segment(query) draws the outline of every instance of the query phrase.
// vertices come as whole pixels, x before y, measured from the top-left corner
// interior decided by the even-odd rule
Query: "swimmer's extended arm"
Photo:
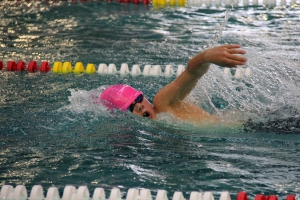
[[[245,54],[246,52],[241,49],[239,45],[223,45],[221,46],[215,47],[204,51],[193,57],[188,63],[187,69],[175,80],[161,89],[154,98],[154,105],[159,111],[163,111],[165,107],[171,106],[171,107],[175,106],[183,100],[192,90],[195,86],[198,80],[208,71],[210,63],[212,63],[224,67],[235,67],[238,65],[244,65],[248,59],[245,58],[236,54]]]

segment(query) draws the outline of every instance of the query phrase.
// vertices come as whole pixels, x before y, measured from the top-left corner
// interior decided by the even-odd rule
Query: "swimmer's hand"
[[[246,51],[242,50],[240,45],[232,44],[230,45],[226,45],[220,46],[205,50],[203,53],[203,58],[205,63],[212,63],[222,67],[228,67],[230,68],[237,67],[237,65],[245,65],[247,60],[247,58],[237,55],[240,54],[246,54]]]
[[[222,67],[226,67],[233,68],[238,66],[236,65],[245,65],[247,60],[248,59],[240,55],[246,54],[246,51],[245,51],[239,48],[242,46],[234,44],[229,44],[231,45],[224,45],[215,47],[204,51],[195,56],[189,61],[187,69],[188,72],[198,78],[199,78],[206,73],[208,69],[210,64],[212,63]]]

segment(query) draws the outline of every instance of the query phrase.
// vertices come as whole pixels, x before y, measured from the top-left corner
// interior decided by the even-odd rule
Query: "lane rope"
[[[141,75],[145,76],[162,77],[160,76],[171,77],[175,76],[178,77],[187,67],[183,65],[178,65],[175,71],[172,65],[166,65],[163,71],[161,65],[145,65],[142,70],[138,64],[134,64],[131,68],[131,71],[127,63],[122,63],[118,71],[116,65],[112,63],[108,65],[104,63],[99,63],[97,70],[94,64],[88,63],[85,69],[82,62],[76,62],[74,69],[70,61],[64,62],[57,61],[53,63],[53,67],[51,68],[48,61],[42,61],[39,67],[37,61],[30,61],[27,67],[25,61],[17,61],[19,62],[12,61],[8,61],[6,67],[4,66],[3,61],[0,60],[0,70],[13,71],[17,71],[21,72],[26,70],[30,73],[34,73],[39,71],[42,73],[46,73],[50,71],[57,74],[68,74],[70,73],[79,74],[83,73],[90,74],[98,73],[100,75],[110,75],[119,74],[122,76],[130,75],[133,76],[137,76]],[[230,77],[237,79],[242,79],[244,76],[249,77],[253,76],[253,73],[250,67],[245,68],[238,68],[234,71],[229,68],[224,68],[224,73]],[[234,72],[234,74],[231,73]]]
[[[80,186],[77,188],[74,186],[68,185],[64,188],[62,197],[59,196],[59,191],[57,187],[50,187],[47,192],[46,197],[44,195],[44,188],[40,185],[34,185],[31,190],[29,197],[27,194],[27,188],[23,185],[18,185],[14,188],[13,186],[9,185],[3,185],[1,189],[0,195],[0,199],[13,200],[76,200],[122,200],[122,194],[119,188],[113,188],[110,193],[109,197],[110,198],[106,199],[105,189],[99,187],[95,188],[92,197],[90,197],[90,193],[87,186]],[[142,189],[130,188],[127,192],[125,200],[152,200],[153,198],[150,189]],[[195,191],[190,192],[189,200],[214,200],[215,198],[212,192],[208,191],[203,193]],[[253,200],[278,200],[278,197],[276,195],[272,195],[266,196],[261,194],[257,194]],[[168,200],[167,191],[165,190],[158,190],[154,200]],[[236,200],[248,200],[247,192],[241,190],[236,196]],[[172,195],[172,200],[186,200],[184,197],[182,192],[177,191]],[[219,200],[231,200],[230,193],[227,191],[223,191],[219,196]],[[295,195],[290,194],[286,196],[286,200],[296,200]]]

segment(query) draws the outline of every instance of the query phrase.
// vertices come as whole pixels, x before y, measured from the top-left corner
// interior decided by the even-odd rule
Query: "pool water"
[[[90,190],[97,187],[109,189],[115,186],[126,192],[130,187],[150,189],[154,194],[159,189],[166,189],[171,195],[175,191],[182,190],[187,199],[190,191],[211,191],[216,194],[228,190],[233,197],[239,191],[246,190],[252,199],[257,193],[275,194],[282,198],[291,192],[299,197],[300,183],[300,54],[300,17],[299,0],[292,4],[271,6],[267,5],[226,7],[214,5],[188,5],[184,7],[155,7],[151,5],[141,5],[100,2],[73,3],[61,1],[11,2],[0,2],[0,57],[5,63],[9,60],[39,61],[46,60],[50,62],[63,61],[93,63],[97,66],[101,63],[114,63],[119,70],[121,63],[138,64],[142,67],[147,64],[164,66],[168,64],[175,66],[185,65],[189,59],[213,42],[218,44],[239,43],[247,52],[248,64],[243,68],[249,68],[254,72],[252,77],[243,76],[240,80],[225,75],[222,68],[211,66],[210,70],[199,82],[189,98],[209,112],[230,121],[242,123],[242,126],[199,126],[171,121],[170,116],[161,116],[160,120],[154,121],[133,116],[128,113],[109,113],[101,106],[96,106],[89,101],[90,94],[97,94],[97,87],[118,83],[125,83],[143,91],[150,101],[157,91],[176,78],[136,76],[71,74],[12,72],[0,71],[0,143],[1,147],[0,166],[0,181],[10,185],[24,184],[29,188],[40,183],[45,188],[55,185],[62,190],[68,183],[76,186],[87,185]],[[229,20],[225,23],[225,14],[229,14]],[[216,39],[221,31],[220,40]]]

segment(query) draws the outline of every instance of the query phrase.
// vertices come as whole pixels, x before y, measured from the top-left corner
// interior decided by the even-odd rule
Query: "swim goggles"
[[[137,103],[141,103],[143,100],[143,94],[140,94],[128,108],[129,111],[130,109],[130,112],[133,112],[135,104]]]

